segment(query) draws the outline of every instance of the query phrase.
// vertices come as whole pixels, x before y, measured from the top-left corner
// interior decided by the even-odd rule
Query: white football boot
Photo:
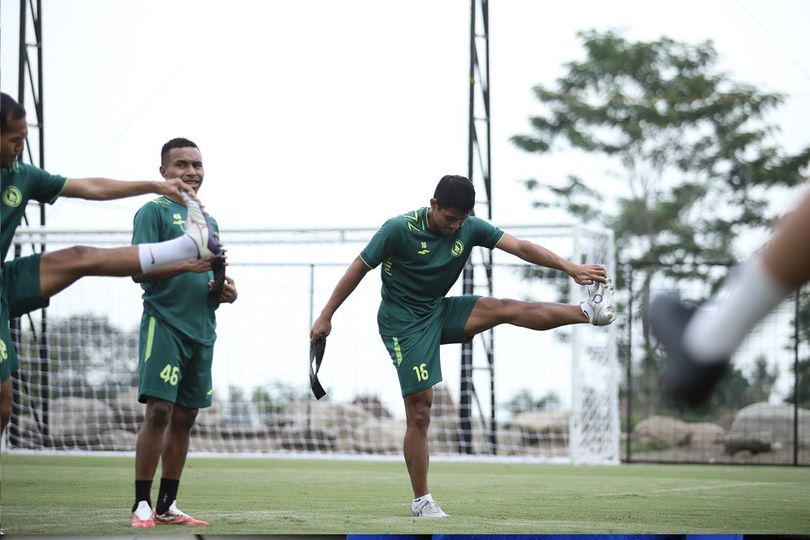
[[[589,299],[581,304],[582,311],[587,315],[590,323],[596,326],[605,326],[610,324],[615,320],[616,316],[613,301],[614,287],[611,280],[609,278],[605,284],[598,282],[589,290]]]

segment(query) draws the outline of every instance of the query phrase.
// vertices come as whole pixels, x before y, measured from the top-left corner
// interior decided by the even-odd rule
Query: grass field
[[[177,504],[189,513],[212,522],[205,530],[159,527],[142,535],[176,533],[236,534],[241,533],[292,534],[397,533],[692,533],[708,532],[797,534],[810,532],[810,468],[772,467],[646,465],[595,466],[437,462],[431,463],[431,490],[450,518],[442,520],[419,520],[409,517],[411,493],[402,461],[315,460],[192,457],[188,461]],[[133,494],[133,457],[32,456],[7,454],[2,457],[0,504],[2,526],[9,534],[59,534],[132,535],[128,523]]]

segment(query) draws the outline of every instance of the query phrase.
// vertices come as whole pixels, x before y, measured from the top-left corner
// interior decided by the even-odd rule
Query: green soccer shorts
[[[193,409],[210,407],[212,403],[212,380],[211,369],[213,357],[213,346],[204,345],[187,339],[181,334],[152,315],[144,312],[141,323],[139,349],[139,402],[146,403],[148,398],[162,399],[184,408]]]
[[[441,298],[436,309],[415,328],[402,335],[380,335],[388,351],[398,375],[401,391],[403,397],[428,389],[442,381],[440,358],[440,344],[466,343],[472,340],[464,334],[464,328],[475,305],[480,296],[472,295]]]
[[[35,254],[10,260],[4,263],[2,269],[2,306],[0,310],[0,383],[8,380],[19,367],[16,349],[10,335],[10,319],[49,305],[49,299],[42,297],[40,283],[40,266],[41,254]]]

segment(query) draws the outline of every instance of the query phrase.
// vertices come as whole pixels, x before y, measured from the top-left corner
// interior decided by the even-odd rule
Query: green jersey
[[[446,236],[431,230],[428,225],[428,208],[424,207],[415,211],[389,219],[377,232],[359,256],[370,269],[382,264],[382,302],[377,316],[381,333],[402,332],[414,327],[435,309],[440,299],[445,296],[458,278],[474,246],[495,247],[505,233],[484,220],[471,215],[452,235]]]
[[[49,173],[32,165],[16,161],[8,168],[2,168],[0,184],[0,191],[2,200],[0,208],[0,259],[4,261],[16,230],[20,223],[28,201],[33,200],[53,204],[62,192],[67,184],[67,178]]]
[[[213,277],[213,271],[200,273],[194,272],[186,272],[167,279],[141,283],[143,290],[144,311],[170,326],[191,340],[204,345],[213,345],[216,338],[216,326],[215,311],[219,305],[218,300],[209,293],[208,283]],[[184,234],[183,226],[187,218],[187,208],[167,197],[160,197],[145,205],[135,214],[132,244],[160,242],[177,238]],[[212,219],[213,226],[218,230],[217,223]]]

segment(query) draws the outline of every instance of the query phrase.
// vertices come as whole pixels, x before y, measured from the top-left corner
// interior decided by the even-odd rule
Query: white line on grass
[[[609,493],[598,495],[604,497],[657,494],[681,492],[702,491],[716,489],[723,489],[743,487],[749,487],[771,485],[781,485],[784,483],[778,482],[746,482],[742,483],[731,483],[710,485],[669,488],[664,488],[646,491],[633,491],[614,493]]]

